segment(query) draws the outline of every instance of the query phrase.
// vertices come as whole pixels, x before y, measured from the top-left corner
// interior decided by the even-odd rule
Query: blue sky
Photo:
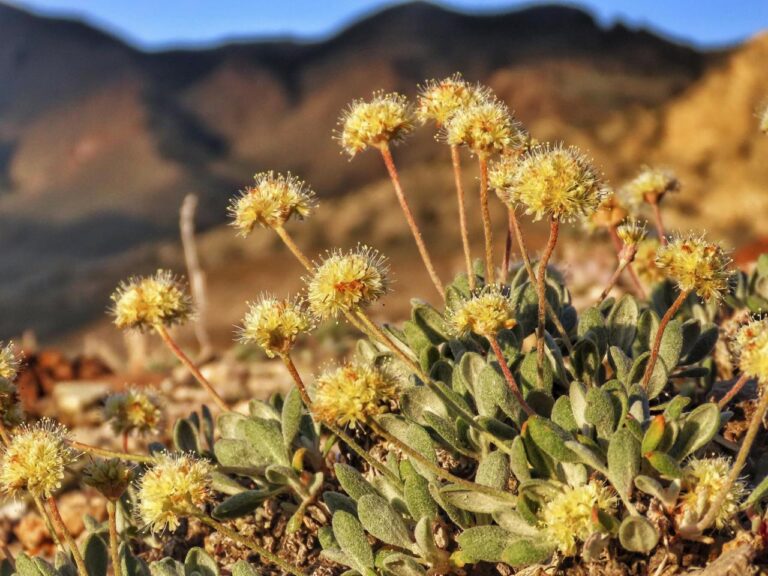
[[[297,38],[316,39],[326,37],[351,22],[393,3],[397,0],[6,0],[12,3],[40,13],[80,17],[144,48],[157,49],[181,45],[188,46],[216,44],[227,40],[260,37],[292,36]],[[607,25],[619,19],[634,27],[644,26],[681,41],[704,47],[716,47],[743,40],[768,27],[768,0],[585,0],[567,3],[587,8]],[[489,12],[540,3],[516,0],[445,0],[439,3],[463,11]]]

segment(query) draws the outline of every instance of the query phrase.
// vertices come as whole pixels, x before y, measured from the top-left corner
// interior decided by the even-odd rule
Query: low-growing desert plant
[[[263,172],[231,202],[232,224],[244,238],[259,228],[273,230],[306,270],[306,292],[289,298],[264,294],[248,305],[238,336],[284,364],[294,384],[286,394],[249,402],[246,410],[233,410],[176,342],[168,328],[189,320],[193,307],[182,282],[169,272],[129,280],[114,292],[112,314],[118,328],[154,331],[207,391],[219,411],[215,417],[207,407],[173,423],[172,446],[152,444],[149,454],[129,453],[129,433],[154,431],[160,419],[158,399],[134,388],[108,399],[106,414],[124,441],[121,451],[74,442],[53,421],[24,424],[14,380],[19,364],[11,348],[0,348],[0,435],[4,444],[0,488],[7,497],[31,497],[59,542],[55,565],[24,555],[4,559],[3,574],[84,576],[218,575],[222,563],[236,576],[258,574],[261,569],[189,546],[184,564],[170,557],[147,564],[141,552],[186,533],[192,522],[252,552],[251,558],[270,570],[304,575],[319,569],[365,575],[475,574],[487,563],[518,569],[536,566],[552,571],[613,560],[658,574],[674,556],[702,564],[730,542],[747,547],[751,558],[762,548],[768,482],[751,459],[768,405],[768,255],[762,256],[751,274],[733,270],[724,249],[700,233],[666,235],[659,203],[681,185],[670,171],[647,168],[615,194],[583,151],[535,141],[488,88],[472,85],[457,76],[425,83],[413,108],[402,95],[376,92],[370,100],[354,101],[341,117],[337,139],[351,158],[371,147],[379,151],[438,299],[433,304],[413,299],[410,318],[399,326],[377,323],[369,309],[391,289],[387,258],[365,244],[348,251],[333,249],[312,260],[293,239],[285,225],[310,216],[317,206],[314,192],[294,175]],[[452,159],[465,269],[450,281],[440,278],[400,181],[391,150],[421,123],[433,122]],[[576,308],[554,256],[563,227],[581,220],[608,231],[616,250],[617,266],[595,302]],[[108,500],[107,526],[89,520],[87,538],[78,546],[61,519],[55,498],[65,474],[79,460],[88,460],[81,477]],[[301,338],[325,320],[349,322],[360,334],[353,357],[303,377],[292,358]],[[288,535],[307,533],[309,515],[318,524],[311,536],[323,552],[307,564],[269,546],[253,525],[255,514],[270,502],[278,503]],[[460,155],[463,147],[477,158],[484,253],[476,263],[472,257]],[[489,192],[496,191],[507,211],[506,245],[501,269],[496,264]],[[549,223],[549,238],[534,258],[519,226],[521,213]],[[639,214],[645,205],[653,214],[656,237],[649,237]],[[741,422],[741,443],[724,438],[724,426]],[[749,390],[754,401],[734,409],[734,396]],[[626,275],[629,291],[611,296]],[[522,256],[519,263],[511,261],[513,243]],[[696,553],[704,543],[712,553]]]

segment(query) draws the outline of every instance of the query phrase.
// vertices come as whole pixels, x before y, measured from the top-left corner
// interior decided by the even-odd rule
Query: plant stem
[[[423,262],[436,289],[442,298],[445,299],[445,289],[436,271],[429,253],[423,240],[421,232],[415,220],[404,194],[396,167],[388,144],[386,142],[381,144],[380,149],[382,157],[391,180],[398,200],[407,222],[410,228]]]
[[[662,245],[666,245],[668,242],[666,235],[660,208],[660,204],[658,200],[654,200],[656,201],[650,202],[653,212],[655,225],[659,239]]]
[[[117,512],[116,503],[111,500],[107,500],[106,508],[108,513],[109,535],[109,546],[112,559],[113,569],[113,576],[122,576],[122,573],[119,554],[119,544],[117,526]]]
[[[500,282],[503,283],[507,283],[509,274],[512,247],[513,225],[513,219],[515,219],[513,208],[508,208],[508,216],[507,227],[504,250]]]
[[[607,285],[601,293],[597,301],[597,304],[602,303],[607,297],[618,281],[623,272],[631,263],[634,259],[637,249],[635,245],[627,248],[627,253],[623,250],[617,267],[610,279]]]
[[[311,270],[312,266],[311,262],[295,242],[282,226],[278,226],[274,228],[279,237],[296,258],[307,270]]]
[[[461,173],[460,151],[458,145],[450,145],[450,150],[457,196],[459,216],[460,230],[470,291],[473,291],[476,286],[476,280],[472,265],[471,253],[467,223],[465,200],[465,195],[462,182]]]
[[[298,567],[289,563],[268,550],[251,539],[240,534],[222,524],[198,510],[196,510],[192,515],[211,528],[219,532],[230,539],[243,545],[255,552],[260,556],[279,567],[283,570],[295,576],[305,576],[305,573]]]
[[[384,428],[375,420],[369,419],[367,423],[373,431],[398,448],[414,460],[418,462],[428,469],[436,475],[449,482],[456,484],[473,491],[482,493],[514,502],[517,499],[510,493],[464,479],[454,475],[431,461],[423,455],[400,440]]]
[[[184,364],[194,377],[203,387],[209,394],[216,405],[224,412],[230,411],[229,407],[220,395],[216,391],[209,381],[205,378],[196,365],[192,361],[183,351],[172,337],[165,326],[161,324],[157,324],[154,329],[174,355]]]
[[[46,509],[41,498],[37,496],[32,496],[35,505],[42,518],[51,537],[56,545],[63,551],[64,549],[62,542],[58,534],[53,525],[50,515]]]
[[[485,268],[486,274],[485,281],[486,285],[495,283],[495,273],[493,261],[493,244],[492,227],[489,207],[488,194],[488,172],[487,157],[481,153],[478,158],[480,173],[480,202],[485,244]]]
[[[322,421],[321,424],[326,427],[344,442],[348,447],[373,468],[386,477],[397,484],[399,484],[399,479],[387,468],[365,450],[352,438],[342,429],[333,423]],[[282,356],[284,364],[292,377],[306,406],[310,412],[314,420],[314,414],[312,408],[312,402],[306,390],[306,387],[292,359],[288,353]]]
[[[129,453],[129,434],[127,430],[123,432],[122,437],[122,444],[123,452],[128,453]]]
[[[718,401],[718,407],[722,410],[741,390],[744,386],[750,379],[749,375],[743,372],[738,379],[723,397]]]
[[[525,400],[504,358],[501,348],[495,335],[488,335],[486,336],[489,341],[493,351],[496,356],[505,378],[512,393],[525,412],[530,416],[535,415],[535,411],[531,408]]]
[[[559,231],[559,221],[554,218],[550,218],[550,233],[547,245],[539,263],[537,276],[538,316],[538,322],[536,334],[537,338],[537,375],[538,385],[541,387],[543,383],[543,367],[545,356],[545,334],[546,312],[546,278],[547,266],[553,252],[558,239]]]
[[[514,209],[509,207],[509,220],[519,248],[523,262],[529,278],[532,283],[536,284],[536,275],[528,253],[526,243]],[[569,353],[573,352],[573,345],[564,327],[555,313],[550,303],[546,300],[547,314],[557,329]]]
[[[735,461],[728,476],[717,497],[710,507],[705,516],[696,524],[696,528],[701,532],[710,527],[715,520],[723,503],[727,497],[732,486],[741,473],[746,463],[749,453],[758,433],[765,415],[768,410],[768,391],[763,391],[762,395],[754,412],[747,432],[743,440]]]
[[[58,506],[54,497],[48,497],[47,502],[51,512],[51,518],[54,525],[64,536],[76,565],[80,576],[88,576],[88,572],[83,558],[71,533],[64,523],[59,511]]]
[[[7,446],[11,443],[10,435],[7,430],[2,420],[2,416],[0,414],[0,442]]]
[[[152,456],[148,455],[142,455],[116,451],[94,446],[73,440],[68,440],[68,442],[72,447],[85,452],[106,458],[117,458],[121,460],[142,463],[152,464],[157,460]]]
[[[688,297],[690,290],[685,290],[680,292],[677,298],[663,316],[659,324],[655,337],[649,360],[645,370],[641,386],[647,390],[652,374],[658,359],[661,344],[664,332],[668,324]]]
[[[629,273],[638,296],[644,300],[648,298],[644,287],[638,276],[633,264],[630,262],[627,267]],[[621,252],[623,248],[623,244],[618,235],[616,226],[611,226],[609,229],[609,233],[611,238],[618,258],[621,260]]]

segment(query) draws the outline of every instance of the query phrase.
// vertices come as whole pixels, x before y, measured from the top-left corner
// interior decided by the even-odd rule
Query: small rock
[[[100,522],[104,521],[107,517],[106,510],[106,501],[104,497],[97,493],[89,491],[88,495],[82,492],[70,492],[63,495],[59,498],[58,502],[62,519],[75,538],[85,530],[84,516],[88,515]]]
[[[15,535],[25,550],[35,552],[41,549],[43,545],[52,541],[42,518],[36,513],[27,513],[20,521],[13,531]]]
[[[95,404],[107,395],[111,390],[110,384],[98,381],[64,381],[58,383],[53,389],[53,396],[55,404],[60,411],[71,415],[78,414]]]

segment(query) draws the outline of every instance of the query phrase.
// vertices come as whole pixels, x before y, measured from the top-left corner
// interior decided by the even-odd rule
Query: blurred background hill
[[[45,340],[62,339],[103,322],[109,293],[119,279],[162,266],[184,271],[178,240],[178,208],[186,193],[199,195],[200,245],[217,306],[214,329],[224,337],[243,310],[243,302],[265,288],[285,291],[297,288],[300,271],[267,233],[245,241],[224,229],[227,199],[261,170],[290,170],[308,181],[324,201],[317,218],[295,229],[310,253],[361,240],[393,254],[402,290],[431,298],[426,280],[409,274],[411,242],[377,157],[371,153],[349,163],[331,137],[340,110],[351,100],[379,88],[414,95],[417,83],[461,71],[467,79],[488,84],[507,102],[536,138],[576,144],[588,150],[615,186],[646,163],[672,167],[681,177],[684,192],[671,200],[671,224],[705,228],[738,248],[768,233],[768,139],[756,136],[755,108],[768,96],[768,35],[759,35],[740,45],[704,52],[622,24],[602,28],[588,13],[572,7],[544,5],[492,15],[464,14],[421,2],[394,6],[349,26],[331,38],[316,42],[254,41],[198,49],[143,51],[82,22],[40,16],[0,2],[0,338],[13,337],[29,327]],[[447,274],[460,266],[451,179],[446,148],[435,143],[431,129],[423,129],[396,153],[408,193]],[[582,243],[585,235],[578,229],[571,238]],[[467,185],[474,183],[472,168],[467,170]]]

